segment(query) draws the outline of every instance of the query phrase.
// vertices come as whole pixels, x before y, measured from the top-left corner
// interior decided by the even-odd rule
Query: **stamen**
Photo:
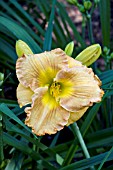
[[[57,98],[55,97],[59,97],[57,96],[59,95],[61,91],[61,87],[59,83],[55,81],[54,81],[50,87],[50,93],[53,97]]]

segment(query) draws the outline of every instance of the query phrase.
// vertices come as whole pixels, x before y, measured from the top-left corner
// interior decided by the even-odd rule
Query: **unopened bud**
[[[88,10],[92,7],[92,2],[90,1],[85,1],[84,3],[84,7],[87,11]]]
[[[80,11],[80,12],[84,13],[85,11],[85,9],[83,5],[79,4],[78,7]]]
[[[111,58],[112,60],[111,56],[108,55],[107,58],[107,62],[110,62]]]
[[[3,81],[4,79],[4,73],[1,73],[0,71],[0,81]]]
[[[73,41],[69,43],[68,43],[66,47],[65,48],[65,53],[69,56],[71,56],[73,52],[74,46],[74,42]]]
[[[110,55],[113,60],[113,51]]]
[[[88,66],[95,62],[99,57],[101,53],[101,46],[99,44],[95,44],[93,45],[92,45],[88,47],[79,54],[75,59],[82,62],[82,64]]]
[[[79,0],[68,0],[66,1],[74,5],[77,5],[78,1]]]
[[[88,20],[89,19],[91,18],[91,15],[89,14],[86,15]]]
[[[103,52],[106,54],[104,55],[108,55],[110,51],[110,49],[105,46],[103,49]]]
[[[24,55],[22,54],[30,55],[28,54],[33,54],[32,50],[30,48],[24,41],[20,40],[19,39],[16,43],[16,52],[18,56],[18,57],[22,57]]]
[[[100,0],[94,0],[95,5],[96,4],[100,2]]]
[[[4,79],[4,74],[0,72],[0,87],[3,83]]]

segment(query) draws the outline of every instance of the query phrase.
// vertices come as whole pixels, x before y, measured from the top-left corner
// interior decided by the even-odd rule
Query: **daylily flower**
[[[53,134],[62,129],[65,125],[69,125],[74,122],[81,118],[88,108],[95,102],[100,102],[102,97],[104,93],[101,88],[100,90],[101,82],[97,76],[93,73],[92,69],[82,65],[80,62],[66,55],[64,51],[58,48],[57,49],[39,54],[24,55],[17,60],[16,67],[16,71],[18,79],[20,83],[17,89],[17,94],[18,102],[21,107],[28,104],[32,104],[30,107],[26,107],[25,112],[27,113],[27,117],[24,123],[28,126],[31,127],[33,132],[38,135]]]

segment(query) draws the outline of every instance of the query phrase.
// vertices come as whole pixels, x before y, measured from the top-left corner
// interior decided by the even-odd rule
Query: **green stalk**
[[[87,14],[88,24],[88,31],[90,43],[91,44],[95,43],[94,42],[93,34],[92,27],[92,22],[91,15],[89,14]]]
[[[71,126],[73,130],[73,131],[76,135],[78,139],[83,151],[86,158],[90,158],[90,155],[88,151],[85,143],[81,133],[78,126],[76,122],[71,125]],[[90,168],[91,170],[95,170],[94,166],[91,166]]]
[[[85,39],[85,34],[86,24],[85,17],[86,16],[82,15],[83,18],[82,23],[82,38]]]
[[[0,165],[1,163],[2,162],[4,158],[3,147],[3,136],[2,123],[2,116],[0,112]]]

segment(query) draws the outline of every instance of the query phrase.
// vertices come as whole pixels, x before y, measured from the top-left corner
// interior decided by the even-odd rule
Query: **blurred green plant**
[[[3,83],[4,79],[4,74],[0,72],[0,87],[1,87]],[[0,88],[0,92],[1,91],[3,90]]]
[[[59,1],[45,0],[24,1],[20,0],[1,0],[0,3],[0,66],[1,77],[0,82],[2,91],[0,93],[1,97],[0,98],[0,170],[17,170],[43,169],[54,170],[58,169],[63,170],[77,170],[88,169],[93,166],[97,169],[106,169],[108,170],[113,169],[113,151],[112,147],[113,143],[113,71],[113,46],[112,48],[113,41],[110,37],[110,21],[112,16],[110,14],[111,7],[110,0],[92,0],[94,1],[86,0],[81,1],[75,0],[68,0],[71,4],[65,4]],[[102,82],[102,87],[105,91],[105,94],[101,103],[95,105],[87,111],[83,118],[78,121],[82,137],[83,137],[91,157],[86,159],[76,137],[75,131],[71,128],[66,128],[55,135],[49,136],[38,137],[33,134],[29,128],[25,126],[24,121],[25,117],[24,108],[19,108],[16,97],[16,89],[18,82],[15,73],[15,65],[17,58],[15,50],[15,42],[20,39],[26,42],[30,47],[34,53],[39,53],[45,50],[53,49],[57,47],[64,49],[69,42],[74,41],[76,45],[71,56],[74,58],[87,46],[86,35],[88,32],[89,40],[89,44],[99,43],[95,39],[92,24],[93,23],[92,16],[97,9],[100,15],[100,21],[97,22],[101,24],[99,30],[102,34],[102,39],[100,39],[102,46],[102,53],[101,58],[92,65]],[[69,16],[66,7],[73,7],[75,6],[80,12],[82,16],[82,22],[81,27],[82,33],[79,33],[76,26],[73,21]],[[88,31],[86,33],[87,27]]]

